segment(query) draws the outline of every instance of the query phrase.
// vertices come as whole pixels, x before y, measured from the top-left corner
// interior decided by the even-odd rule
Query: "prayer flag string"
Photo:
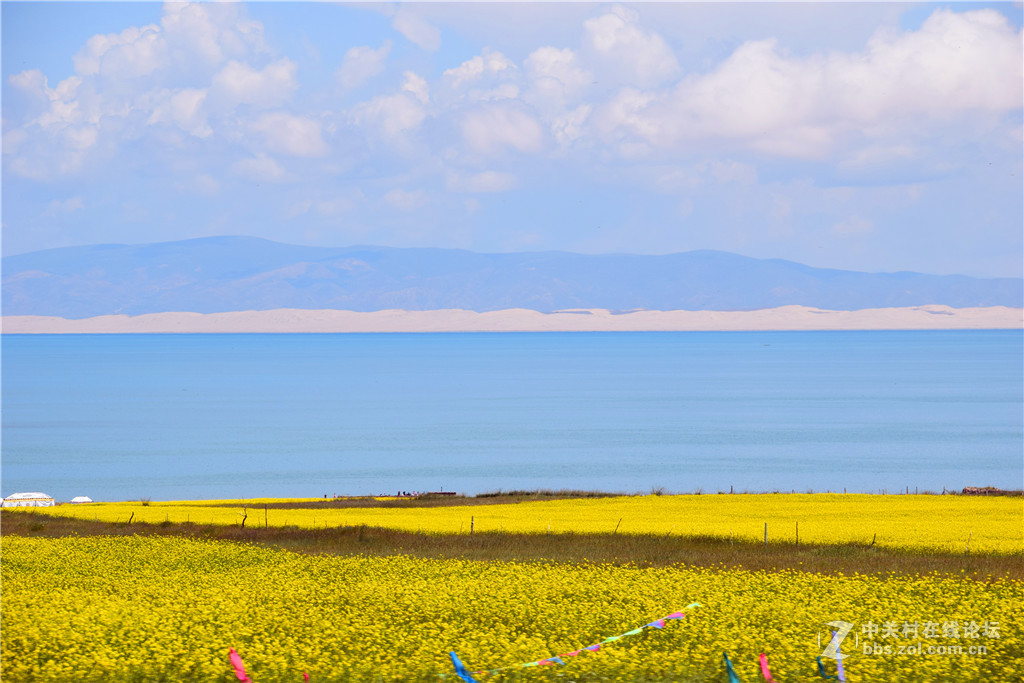
[[[554,665],[565,665],[564,657],[577,657],[584,651],[599,652],[603,645],[615,642],[626,637],[637,635],[650,628],[663,629],[667,620],[679,620],[686,616],[685,611],[676,611],[671,614],[621,634],[608,637],[598,643],[553,656],[533,661],[491,669],[485,669],[462,673],[457,665],[455,675],[466,681],[474,680],[470,675],[490,675],[513,668]],[[688,605],[684,610],[689,610],[702,606],[695,602]],[[458,661],[456,654],[452,651],[451,655],[453,662]],[[446,677],[451,674],[440,674],[441,677]]]
[[[836,679],[837,676],[827,674],[826,672],[820,656],[816,658],[818,668],[818,672],[821,677],[825,679]]]
[[[723,652],[723,656],[725,664],[729,683],[741,683],[741,682],[738,676],[735,672],[731,662],[729,659],[727,654]]]
[[[455,652],[450,652],[450,656],[457,676],[467,683],[475,683],[475,681],[465,668],[465,667],[458,657]]]
[[[836,661],[838,680],[841,683],[846,683],[846,678],[842,662],[843,656],[840,650],[840,644],[841,640],[839,640],[837,632],[832,632],[833,638],[836,642]]]
[[[234,672],[238,680],[244,683],[252,683],[246,672],[243,661],[238,653],[232,648],[230,648],[229,655],[229,660],[234,670]]]
[[[492,675],[509,669],[567,664],[562,657],[578,657],[583,651],[597,652],[601,650],[603,645],[614,642],[630,636],[637,635],[650,628],[664,629],[667,620],[679,620],[687,615],[684,611],[676,611],[671,614],[615,636],[610,636],[597,643],[564,653],[533,661],[492,669],[488,669],[470,672],[454,651],[449,653],[454,669],[454,675],[466,683],[479,683],[472,675]],[[838,641],[836,647],[836,657],[837,675],[828,675],[820,656],[816,658],[818,673],[823,679],[834,679],[841,683],[846,683],[846,677]],[[237,679],[243,683],[254,683],[247,673],[241,657],[233,647],[229,649],[229,660]],[[742,683],[739,678],[727,653],[723,652],[723,656],[728,683]],[[767,654],[760,652],[759,663],[762,676],[766,683],[777,683],[773,678],[768,665]],[[687,606],[686,611],[700,606],[700,603],[694,602]],[[309,675],[303,671],[303,680],[310,681]],[[443,679],[453,674],[438,674]],[[833,632],[833,640],[837,640],[837,634]]]

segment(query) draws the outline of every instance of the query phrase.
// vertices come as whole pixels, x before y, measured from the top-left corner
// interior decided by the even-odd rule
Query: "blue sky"
[[[921,4],[854,3],[419,3],[385,4],[299,3],[208,4],[3,2],[2,9],[3,91],[3,254],[80,244],[155,242],[214,235],[250,235],[296,244],[453,247],[485,252],[558,250],[588,253],[668,253],[708,248],[843,269],[1022,276],[1022,99],[1022,11],[1020,3]]]

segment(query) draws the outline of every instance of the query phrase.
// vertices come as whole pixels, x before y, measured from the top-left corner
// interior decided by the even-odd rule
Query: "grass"
[[[49,516],[42,512],[0,514],[0,534],[38,537],[151,535],[184,537],[249,543],[301,553],[339,555],[387,556],[400,555],[432,559],[457,558],[485,561],[545,561],[559,563],[603,563],[649,567],[684,565],[772,571],[790,570],[828,574],[921,574],[938,573],[985,581],[1003,578],[1024,579],[1023,555],[953,553],[885,548],[863,543],[796,545],[791,542],[764,543],[713,537],[648,534],[586,533],[532,534],[495,532],[452,534],[420,533],[360,525],[324,528],[270,527],[161,522],[153,524],[97,521]]]
[[[782,544],[861,545],[882,547],[904,553],[914,550],[953,555],[964,553],[1018,555],[1024,553],[1021,531],[1024,500],[1017,498],[955,496],[842,494],[657,495],[563,499],[492,497],[498,504],[470,504],[473,499],[436,498],[432,500],[338,501],[346,507],[335,509],[311,506],[324,500],[170,501],[144,506],[138,502],[62,505],[44,510],[46,515],[116,523],[190,523],[228,526],[326,528],[365,525],[409,532],[459,536],[471,531],[504,534],[566,534],[672,535],[676,538],[713,537],[758,544],[767,536],[769,542]],[[9,514],[33,514],[25,508]]]

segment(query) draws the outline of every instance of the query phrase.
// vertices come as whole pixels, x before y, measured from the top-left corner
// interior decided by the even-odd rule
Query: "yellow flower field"
[[[231,681],[228,651],[233,646],[241,655],[254,682],[301,681],[305,671],[312,681],[456,681],[446,653],[454,649],[471,670],[513,667],[479,680],[726,681],[722,653],[727,651],[743,682],[761,680],[756,658],[764,650],[778,682],[818,680],[815,660],[827,643],[827,621],[845,621],[854,625],[843,644],[848,681],[1010,681],[1024,669],[1024,643],[1019,616],[1024,590],[1020,581],[981,582],[940,576],[826,576],[809,573],[504,562],[311,556],[230,543],[154,537],[4,538],[0,542],[3,595],[2,666],[4,681]],[[521,667],[517,665],[569,652],[643,625],[699,601],[684,618],[564,660],[566,666]],[[921,646],[925,654],[895,654],[899,646]],[[825,659],[829,672],[835,674],[835,660]]]
[[[243,508],[248,509],[247,526],[273,525],[315,526],[368,525],[423,532],[468,533],[472,524],[475,530],[541,533],[581,532],[658,533],[728,537],[762,541],[767,522],[769,542],[795,543],[798,524],[800,543],[874,543],[885,547],[963,552],[1016,553],[1024,551],[1024,498],[915,495],[817,494],[744,494],[728,495],[639,496],[561,500],[491,505],[417,508],[270,509],[265,516],[261,501],[239,501],[237,507],[213,507],[197,502],[92,504],[83,506],[66,505],[45,509],[45,514],[124,522],[134,513],[134,522],[192,522],[204,524],[240,524]]]

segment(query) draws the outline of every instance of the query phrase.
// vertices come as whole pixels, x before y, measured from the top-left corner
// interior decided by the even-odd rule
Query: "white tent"
[[[73,498],[70,502],[73,504],[77,504],[92,503],[93,501],[92,499],[86,496],[78,496]]]
[[[37,492],[13,493],[2,500],[2,507],[45,507],[54,506],[54,499],[45,493]]]

